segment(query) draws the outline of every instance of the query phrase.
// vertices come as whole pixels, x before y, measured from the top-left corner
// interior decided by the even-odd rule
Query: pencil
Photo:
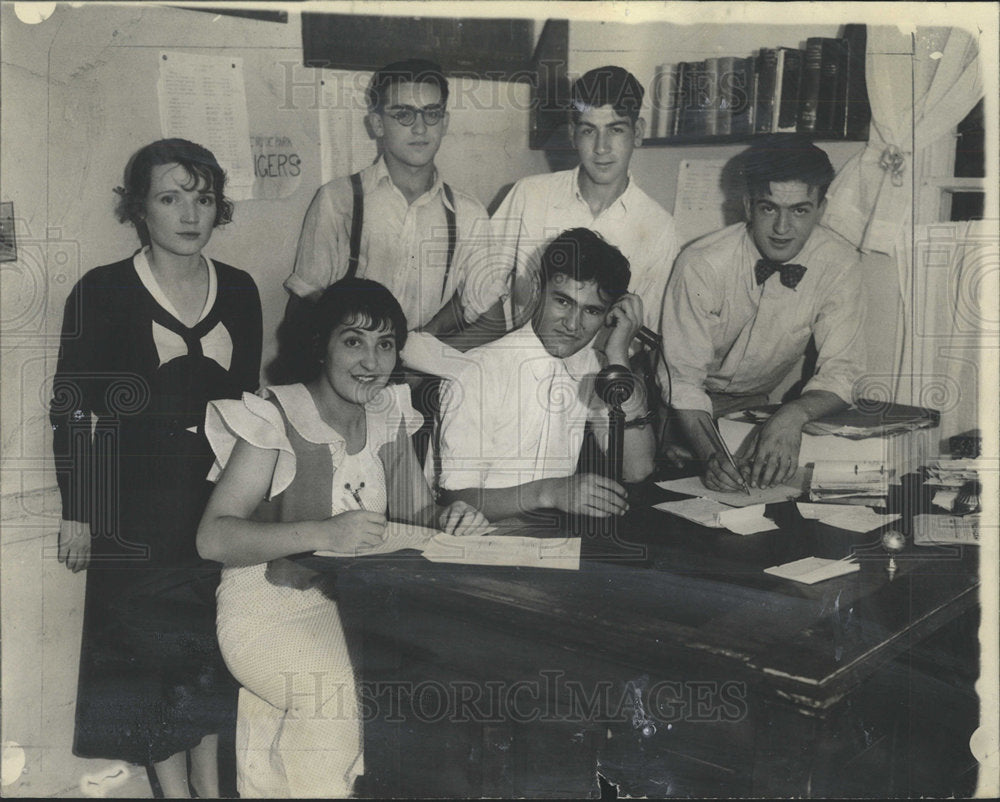
[[[747,495],[751,494],[747,484],[735,462],[734,458],[714,420],[710,420],[712,429],[718,441],[722,448],[727,460],[732,468],[740,477],[740,483],[742,488]]]

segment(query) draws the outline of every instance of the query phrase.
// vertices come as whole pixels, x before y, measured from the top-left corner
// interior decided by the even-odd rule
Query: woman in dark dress
[[[144,247],[131,258],[90,270],[72,290],[66,305],[50,414],[62,507],[58,556],[73,572],[88,569],[74,746],[77,756],[119,759],[153,768],[166,797],[218,797],[218,734],[235,716],[236,687],[220,656],[215,635],[215,597],[219,565],[198,558],[194,535],[212,486],[205,480],[214,459],[202,429],[209,399],[235,398],[258,387],[261,351],[261,309],[257,287],[249,274],[201,255],[215,227],[231,220],[232,205],[224,196],[225,174],[210,151],[183,139],[158,140],[138,151],[127,164],[117,210],[120,221],[134,223]]]

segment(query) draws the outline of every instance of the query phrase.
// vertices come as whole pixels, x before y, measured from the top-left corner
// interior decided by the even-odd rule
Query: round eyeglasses
[[[441,106],[430,106],[423,108],[419,108],[411,106],[398,106],[387,112],[388,115],[400,124],[407,127],[411,126],[415,123],[418,113],[426,126],[434,126],[441,122],[446,113],[445,109]]]

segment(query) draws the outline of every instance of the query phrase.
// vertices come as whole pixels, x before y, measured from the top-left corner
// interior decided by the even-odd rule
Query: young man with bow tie
[[[826,153],[801,137],[773,137],[751,146],[741,157],[745,182],[744,208],[747,220],[703,237],[684,250],[678,258],[662,305],[661,326],[670,380],[661,375],[661,386],[672,387],[671,400],[680,434],[705,467],[702,480],[709,489],[737,491],[745,484],[765,488],[788,480],[796,471],[803,424],[846,407],[852,401],[852,387],[865,367],[866,353],[863,332],[865,310],[857,252],[845,241],[819,224],[825,207],[825,193],[835,174]],[[712,424],[715,417],[761,404],[804,354],[812,337],[818,353],[816,369],[798,397],[783,404],[737,454],[734,470]]]

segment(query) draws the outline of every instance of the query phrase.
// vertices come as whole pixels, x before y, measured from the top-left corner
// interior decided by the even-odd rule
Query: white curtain
[[[892,26],[869,26],[867,38],[866,79],[872,116],[868,145],[841,169],[830,189],[823,222],[865,252],[882,252],[895,259],[902,310],[902,325],[898,327],[896,402],[917,403],[926,393],[926,359],[919,353],[926,343],[915,340],[928,335],[948,337],[950,330],[928,332],[927,327],[951,325],[937,316],[923,317],[929,309],[916,307],[913,269],[923,269],[915,254],[917,244],[913,224],[914,164],[920,164],[920,151],[942,136],[948,135],[982,97],[983,89],[976,42],[967,31],[955,28],[918,28],[908,33]]]

